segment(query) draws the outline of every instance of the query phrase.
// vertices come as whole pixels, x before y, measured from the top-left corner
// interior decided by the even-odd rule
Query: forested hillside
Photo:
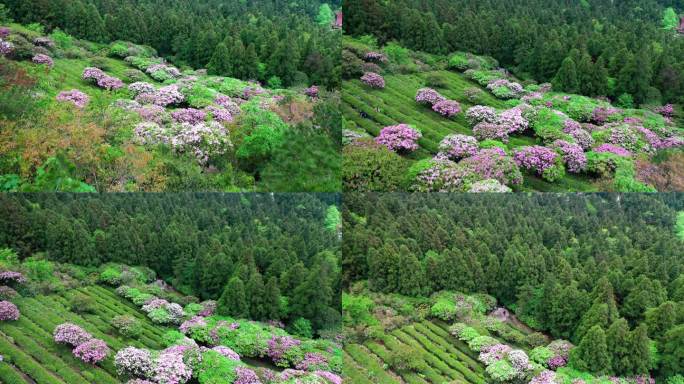
[[[211,74],[265,82],[284,86],[317,84],[332,89],[339,85],[339,34],[330,30],[334,10],[340,7],[340,1],[231,1],[215,0],[189,1],[175,0],[162,2],[151,0],[41,0],[37,1],[3,0],[0,4],[5,4],[9,11],[9,15],[19,22],[27,24],[37,22],[46,26],[48,33],[57,27],[76,37],[100,43],[122,40],[153,46],[162,57],[166,57],[179,67],[207,68]]]
[[[649,373],[662,380],[684,371],[681,349],[684,335],[684,244],[680,237],[681,225],[676,225],[684,204],[680,194],[610,194],[567,195],[551,194],[522,195],[416,194],[347,194],[344,201],[343,286],[354,294],[369,295],[354,284],[365,281],[371,291],[422,298],[448,290],[426,302],[434,318],[468,323],[479,331],[467,337],[462,326],[452,332],[466,342],[490,329],[479,315],[468,316],[472,311],[486,313],[482,305],[453,293],[488,294],[507,308],[529,327],[572,342],[574,346],[562,364],[548,367],[555,369],[566,364],[576,371],[564,371],[562,375],[595,382],[580,374],[631,376]],[[349,301],[345,306],[353,318],[345,321],[359,321],[365,313],[380,317],[383,328],[425,315],[407,308],[405,299],[377,297],[373,301]],[[516,346],[528,343],[508,332],[499,336]],[[479,296],[480,303],[491,308],[491,300]],[[480,359],[488,365],[492,362],[480,354]],[[374,322],[366,319],[361,321],[371,326]],[[376,338],[370,329],[364,334]],[[500,365],[493,370],[502,373]]]
[[[340,317],[339,279],[340,273],[339,256],[340,220],[336,197],[331,195],[207,194],[148,194],[62,195],[58,194],[14,195],[0,195],[1,221],[0,244],[18,251],[21,260],[30,256],[56,261],[96,267],[109,262],[147,266],[184,294],[226,303],[233,303],[225,314],[257,320],[281,320],[289,324],[301,317],[309,320],[314,331],[333,328],[338,324]]]
[[[354,36],[369,34],[377,36],[381,44],[394,40],[409,48],[426,52],[443,54],[456,51],[463,51],[492,56],[520,77],[534,79],[540,82],[553,82],[558,90],[592,96],[608,96],[612,98],[632,98],[637,103],[684,103],[684,39],[677,31],[679,14],[684,13],[684,3],[678,0],[632,0],[622,1],[600,0],[528,0],[511,2],[492,0],[433,0],[429,1],[407,0],[384,2],[369,0],[350,0],[345,3],[345,32]]]

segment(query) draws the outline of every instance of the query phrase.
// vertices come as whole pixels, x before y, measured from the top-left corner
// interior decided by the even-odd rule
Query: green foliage
[[[493,379],[498,382],[507,382],[511,380],[517,376],[518,372],[506,359],[502,359],[486,367],[486,371],[489,376]]]
[[[95,309],[95,302],[93,298],[87,295],[78,293],[72,296],[69,300],[69,307],[72,312],[86,314],[90,313],[94,313]]]
[[[627,93],[622,93],[617,99],[615,104],[620,108],[629,109],[634,108],[634,99],[632,95]]]
[[[317,18],[316,16],[316,21],[319,25],[326,26],[330,25],[333,20],[335,16],[329,4],[327,3],[322,3],[319,8]]]
[[[339,210],[336,205],[331,205],[327,210],[324,225],[328,230],[335,231],[341,227],[341,214]]]
[[[551,143],[556,140],[574,141],[571,137],[563,132],[565,119],[554,112],[554,110],[550,108],[541,108],[531,121],[531,126],[537,136],[545,143]]]
[[[198,370],[197,378],[199,383],[204,384],[216,384],[229,383],[233,382],[236,378],[235,368],[240,365],[240,362],[228,358],[214,351],[208,351],[202,354],[202,358]]]
[[[448,68],[453,69],[460,71],[464,71],[469,69],[469,60],[466,54],[462,52],[458,52],[450,56],[448,60]]]
[[[118,267],[112,266],[108,266],[101,272],[99,277],[100,281],[113,286],[119,286],[121,279],[121,271]]]
[[[350,326],[362,325],[369,326],[377,325],[378,321],[372,315],[372,311],[374,307],[374,303],[369,297],[363,296],[357,296],[344,293],[342,295],[342,306],[343,320],[345,325]]]
[[[489,347],[501,343],[496,339],[489,336],[477,336],[468,341],[469,348],[477,352],[481,351],[483,347]]]
[[[456,314],[457,310],[456,306],[454,302],[450,300],[442,298],[437,301],[431,308],[431,315],[445,321],[453,320]]]
[[[57,47],[61,49],[66,50],[71,49],[74,45],[74,40],[72,36],[58,28],[55,28],[50,35],[50,37]]]
[[[301,337],[308,338],[313,338],[313,331],[312,326],[310,321],[301,317],[294,320],[289,329],[290,333]]]
[[[185,337],[182,333],[176,330],[170,330],[166,332],[165,332],[162,338],[163,345],[168,347],[169,346],[175,345]]]
[[[243,113],[241,116],[242,121],[247,130],[246,134],[236,153],[239,159],[243,160],[253,166],[263,162],[270,157],[274,150],[282,144],[288,127],[275,112],[261,110],[256,102],[250,102],[242,107]]]
[[[415,372],[420,371],[425,368],[425,364],[419,356],[419,353],[411,348],[406,346],[402,346],[397,350],[392,351],[388,357],[387,362],[392,369],[399,372]]]
[[[409,64],[410,60],[410,52],[408,49],[403,47],[396,42],[388,42],[383,49],[383,50],[391,62],[400,65],[404,65]]]
[[[382,191],[389,192],[400,190],[405,180],[405,171],[408,166],[407,161],[400,156],[383,146],[379,146],[369,143],[346,146],[343,151],[342,168],[343,185],[345,190],[366,191]]]
[[[549,348],[542,346],[538,346],[531,350],[528,355],[531,360],[539,364],[546,366],[548,360],[555,355]]]
[[[112,327],[116,329],[118,333],[125,337],[130,338],[138,338],[143,334],[143,330],[142,323],[134,317],[129,315],[119,315],[112,318],[111,323]]]
[[[663,28],[667,30],[672,30],[676,29],[679,25],[679,18],[675,10],[671,7],[667,7],[663,13],[663,17],[662,22]]]
[[[35,256],[25,259],[22,264],[23,268],[27,271],[27,277],[34,281],[45,282],[50,280],[53,278],[54,268],[54,263],[44,259]]]
[[[128,56],[128,47],[126,43],[122,42],[118,41],[120,42],[116,42],[112,43],[109,49],[109,53],[110,55],[115,57],[124,58]]]

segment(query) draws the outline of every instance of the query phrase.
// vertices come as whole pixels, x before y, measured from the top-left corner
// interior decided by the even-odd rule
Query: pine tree
[[[281,318],[281,310],[280,291],[278,286],[278,282],[276,277],[272,277],[268,279],[265,287],[264,306],[265,312],[265,316],[267,319],[278,320]]]
[[[645,321],[648,327],[648,332],[649,336],[655,339],[659,339],[663,337],[668,330],[674,326],[677,320],[676,317],[676,303],[672,301],[666,301],[656,308],[650,308],[645,313]]]
[[[598,326],[602,328],[606,328],[610,325],[608,314],[608,305],[598,302],[593,304],[591,308],[583,315],[575,331],[575,336],[574,338],[575,342],[580,342],[588,331],[595,326]]]
[[[611,368],[611,362],[606,343],[606,337],[603,329],[599,326],[593,326],[586,334],[578,346],[573,351],[571,360],[573,365],[578,368],[598,374],[605,374],[610,372]]]
[[[633,330],[628,337],[628,341],[630,348],[630,373],[639,375],[642,374],[647,374],[651,368],[650,343],[648,336],[647,326],[642,323]]]
[[[225,44],[221,41],[216,47],[210,61],[207,65],[207,69],[209,74],[216,75],[221,75],[228,76],[232,74],[232,68],[230,58],[230,54]]]
[[[579,84],[576,65],[572,58],[568,55],[563,61],[558,71],[552,81],[554,89],[570,93],[577,93],[579,90]]]
[[[612,372],[618,376],[627,375],[630,371],[631,364],[630,357],[631,353],[628,341],[629,334],[630,332],[628,322],[623,318],[618,319],[611,325],[606,334],[606,341],[608,353],[611,357]]]
[[[675,327],[666,332],[662,345],[662,374],[665,376],[672,376],[684,372],[684,348],[681,347],[684,345],[684,324]]]
[[[264,305],[265,289],[262,276],[258,271],[254,273],[245,285],[245,292],[249,294],[247,300],[249,308],[250,318],[261,320],[267,320],[267,314]]]
[[[222,315],[238,317],[239,318],[247,318],[249,315],[249,307],[246,298],[245,289],[243,281],[237,277],[232,277],[225,287],[217,303],[217,312]]]

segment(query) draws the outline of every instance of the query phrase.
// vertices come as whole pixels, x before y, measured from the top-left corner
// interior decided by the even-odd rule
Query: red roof
[[[334,25],[335,28],[342,28],[343,19],[343,15],[342,11],[337,11],[335,20]]]

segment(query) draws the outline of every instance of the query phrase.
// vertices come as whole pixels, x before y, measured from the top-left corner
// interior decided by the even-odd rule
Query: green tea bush
[[[95,313],[95,300],[91,297],[81,293],[77,293],[70,297],[69,302],[69,307],[72,312],[79,313]]]

